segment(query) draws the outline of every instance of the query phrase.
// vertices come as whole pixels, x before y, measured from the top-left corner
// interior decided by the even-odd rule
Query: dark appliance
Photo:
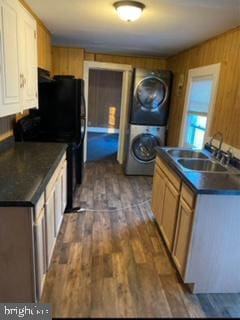
[[[30,110],[30,114],[16,123],[15,128],[15,140],[20,141],[62,142],[68,144],[67,153],[67,207],[65,212],[73,212],[73,210],[78,208],[73,208],[73,194],[77,184],[81,184],[83,177],[84,162],[83,159],[83,143],[85,134],[86,124],[84,90],[84,81],[81,79],[76,79],[72,76],[58,76],[52,79],[47,71],[39,69],[39,110]]]
[[[162,70],[155,70],[151,71],[146,69],[136,68],[133,74],[133,88],[131,109],[130,122],[131,124],[140,125],[156,126],[165,127],[167,123],[169,108],[170,93],[171,85],[172,75],[170,71]]]

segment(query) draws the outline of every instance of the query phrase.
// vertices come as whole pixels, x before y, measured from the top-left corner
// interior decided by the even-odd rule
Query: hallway
[[[97,208],[97,212],[89,210],[82,213],[65,215],[49,272],[48,273],[41,302],[53,304],[53,317],[207,317],[235,317],[240,316],[240,294],[210,295],[191,295],[182,284],[170,261],[151,212],[150,206],[151,190],[152,177],[128,177],[123,175],[121,167],[115,162],[107,160],[103,163],[91,163],[87,164],[83,186],[76,191],[75,204],[88,209]],[[122,207],[127,208],[123,210],[114,210]]]

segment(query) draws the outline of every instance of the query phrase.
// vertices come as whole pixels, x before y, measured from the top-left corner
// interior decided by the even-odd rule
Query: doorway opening
[[[109,159],[113,160],[117,159],[119,136],[119,131],[121,107],[122,87],[123,72],[119,71],[92,69],[89,72],[88,108],[88,124],[87,147],[87,161],[100,161]]]
[[[117,155],[117,160],[119,164],[123,164],[125,158],[126,150],[126,134],[128,126],[129,111],[130,99],[130,94],[132,79],[132,66],[123,64],[109,63],[93,61],[84,61],[84,78],[85,86],[84,93],[86,101],[86,134],[84,140],[84,152],[83,154],[85,163],[87,159],[88,147],[88,127],[89,105],[89,81],[90,71],[94,70],[117,71],[122,73],[121,103],[120,109],[119,128],[119,133]],[[110,119],[115,118],[111,115],[115,112],[114,109],[110,109]],[[116,133],[111,131],[115,128],[108,128],[109,132]]]
[[[185,102],[182,125],[180,140],[180,146],[185,147],[201,149],[204,146],[210,126],[217,89],[218,81],[220,70],[220,64],[214,64],[204,67],[202,67],[189,70],[187,87],[186,91]]]

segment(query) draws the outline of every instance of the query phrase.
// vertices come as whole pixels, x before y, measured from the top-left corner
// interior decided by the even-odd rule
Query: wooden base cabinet
[[[182,276],[183,277],[184,277],[185,269],[187,258],[191,232],[192,231],[193,211],[184,200],[185,199],[181,198],[179,206],[178,214],[177,229],[176,227],[175,242],[173,252],[173,258],[179,271]]]
[[[156,219],[159,225],[161,224],[163,208],[165,193],[166,184],[163,172],[161,170],[157,165],[155,168],[155,173],[153,182],[152,201],[152,210],[155,214]]]
[[[162,232],[162,234],[169,249],[171,251],[173,247],[173,243],[175,234],[176,225],[178,209],[179,197],[179,193],[170,182],[167,182],[166,185],[165,191],[165,195],[163,207],[162,218],[160,224],[160,228]]]
[[[163,160],[157,158],[153,184],[153,189],[152,210],[155,215],[160,228],[161,233],[184,283],[188,284],[193,293],[236,293],[240,292],[240,275],[239,271],[240,259],[240,251],[235,248],[240,248],[240,239],[239,235],[240,225],[240,217],[239,213],[240,203],[240,196],[237,194],[222,194],[202,193],[196,194]]]

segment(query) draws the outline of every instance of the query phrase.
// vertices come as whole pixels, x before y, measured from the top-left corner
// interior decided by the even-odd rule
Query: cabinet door
[[[187,258],[190,238],[192,226],[193,210],[187,205],[183,199],[180,200],[180,201],[177,226],[175,240],[173,254],[173,258],[181,275],[184,276],[185,269]]]
[[[21,100],[20,91],[20,70],[19,63],[18,20],[18,5],[17,1],[11,0],[4,1],[0,1],[1,10],[0,23],[0,40],[1,70],[0,75],[1,79],[0,88],[0,117],[1,117],[17,113],[20,111],[20,104]]]
[[[63,214],[66,208],[67,200],[67,161],[65,161],[63,167],[63,172],[61,177],[62,181],[62,208]]]
[[[55,193],[54,191],[55,199],[55,236],[56,238],[61,224],[62,218],[62,172],[61,172],[56,181],[55,188]]]
[[[37,78],[37,39],[36,22],[34,18],[21,6],[20,19],[19,38],[21,42],[20,49],[20,63],[21,73],[23,78],[22,99],[22,110],[32,108],[38,107]]]
[[[43,287],[46,270],[46,248],[45,227],[45,208],[43,207],[37,219],[35,226],[36,247],[36,264],[37,284],[37,298],[39,302],[41,295]]]
[[[47,242],[47,266],[49,267],[51,260],[54,246],[55,242],[55,196],[54,187],[52,191],[49,196],[49,197],[46,202],[46,234]]]
[[[160,229],[167,245],[170,251],[172,251],[174,237],[175,233],[177,217],[178,208],[179,200],[179,193],[169,181],[167,181],[165,190],[165,194],[163,208],[161,223]]]
[[[165,194],[165,184],[166,186],[164,174],[162,172],[158,167],[159,166],[155,166],[155,172],[153,180],[152,200],[152,210],[155,215],[157,221],[160,227],[161,223],[163,209],[163,206]]]

